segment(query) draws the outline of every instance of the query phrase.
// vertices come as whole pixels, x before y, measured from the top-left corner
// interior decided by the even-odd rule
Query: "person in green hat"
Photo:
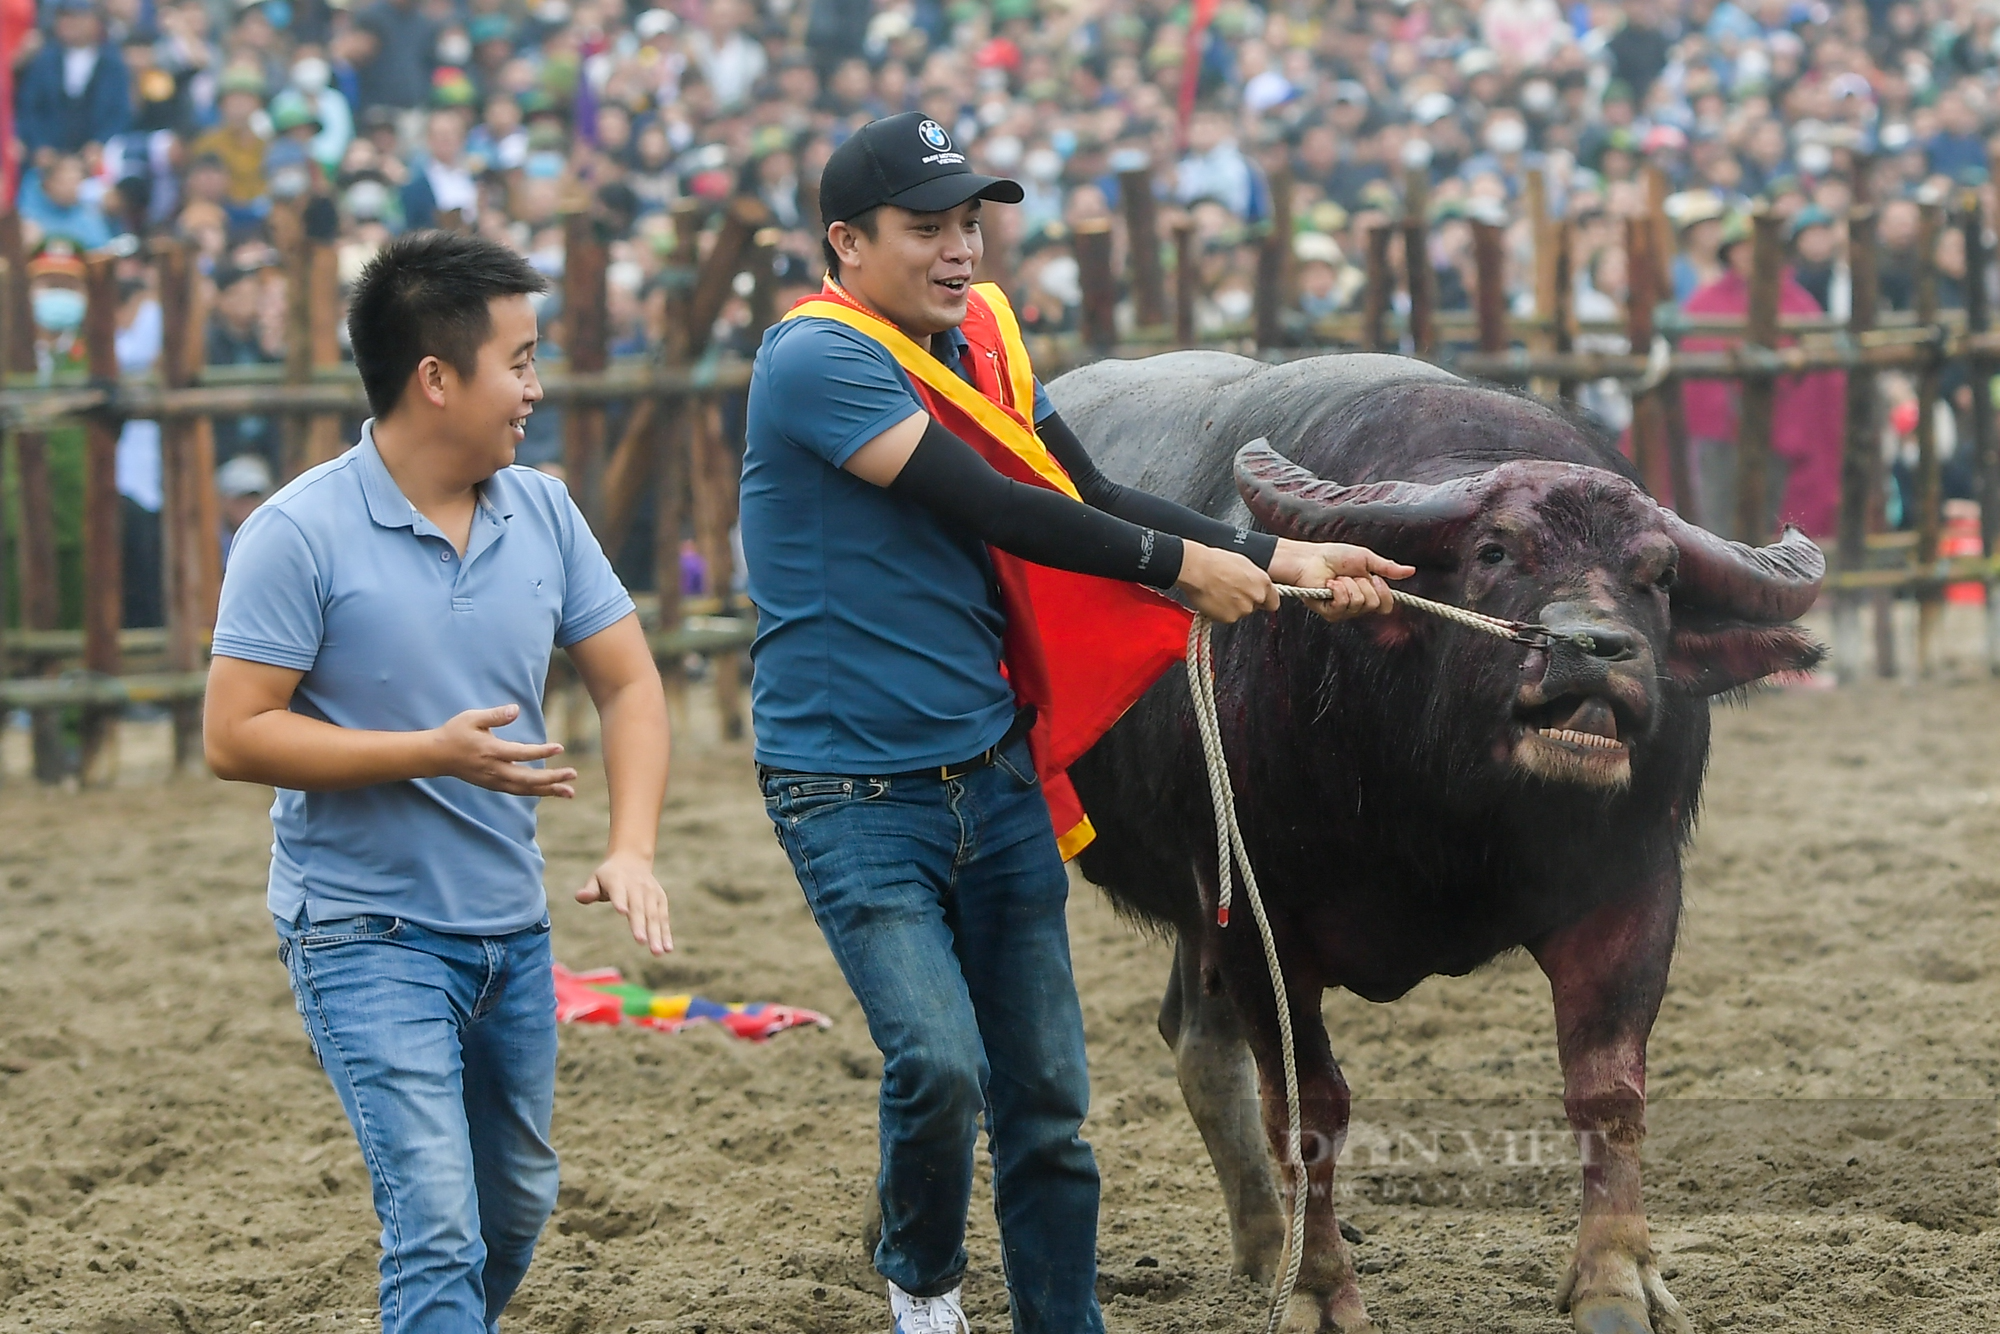
[[[268,109],[274,136],[266,151],[264,166],[268,192],[274,200],[296,199],[321,190],[325,180],[324,167],[312,156],[314,141],[323,127],[315,107],[296,89],[286,88],[273,98]]]
[[[263,109],[267,89],[263,74],[249,65],[232,65],[221,74],[218,90],[219,123],[188,146],[190,159],[212,154],[222,162],[229,176],[227,205],[234,221],[261,215],[265,204],[265,172],[266,142],[253,123],[256,113]]]

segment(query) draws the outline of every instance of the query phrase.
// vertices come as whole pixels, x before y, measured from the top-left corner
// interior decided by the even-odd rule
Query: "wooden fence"
[[[1765,212],[1754,216],[1750,312],[1742,319],[1684,319],[1670,303],[1673,242],[1659,174],[1649,180],[1650,212],[1625,222],[1631,298],[1616,323],[1580,322],[1571,301],[1572,224],[1548,215],[1539,178],[1530,177],[1526,203],[1534,239],[1534,315],[1509,314],[1502,229],[1473,223],[1477,278],[1469,311],[1439,312],[1430,264],[1398,265],[1394,256],[1428,253],[1422,181],[1410,180],[1404,217],[1369,233],[1360,310],[1310,325],[1297,318],[1287,180],[1273,181],[1277,215],[1259,240],[1253,318],[1207,343],[1275,360],[1348,348],[1403,351],[1478,377],[1572,398],[1582,383],[1615,378],[1633,393],[1632,452],[1646,483],[1696,523],[1757,540],[1770,512],[1771,405],[1778,376],[1820,370],[1848,371],[1838,543],[1831,554],[1837,670],[1850,681],[1868,665],[1861,613],[1873,608],[1876,670],[1894,673],[1891,598],[1917,598],[1919,664],[1930,666],[1943,587],[1960,581],[1984,584],[1993,627],[2000,489],[1990,397],[1975,392],[1968,433],[1981,505],[1982,556],[1941,555],[1941,465],[1932,423],[1941,370],[1955,359],[1981,387],[2000,363],[2000,332],[1991,330],[1983,280],[1992,257],[1977,192],[1924,206],[1915,310],[1898,318],[1879,311],[1873,207],[1862,201],[1849,214],[1853,314],[1845,321],[1778,317],[1783,221]],[[131,703],[158,703],[173,711],[177,765],[199,755],[199,707],[221,573],[213,418],[251,412],[283,416],[286,472],[294,475],[347,447],[341,421],[366,414],[364,395],[333,340],[340,304],[334,249],[279,221],[287,300],[286,358],[280,367],[203,368],[208,318],[189,245],[157,240],[150,249],[167,336],[157,376],[123,381],[116,370],[116,259],[88,257],[82,382],[36,384],[32,324],[18,223],[7,215],[0,223],[0,420],[12,447],[17,541],[0,555],[0,599],[18,586],[20,629],[11,632],[0,600],[0,710],[30,709],[38,777],[64,777],[61,710],[81,710],[80,781],[105,784],[115,775],[117,717]],[[544,376],[546,401],[564,408],[563,466],[574,496],[608,552],[622,549],[645,497],[654,505],[654,595],[643,611],[673,690],[686,654],[710,657],[724,731],[742,733],[740,658],[753,623],[730,603],[736,460],[721,434],[720,401],[748,385],[748,366],[709,346],[720,314],[746,272],[753,333],[774,318],[773,231],[762,203],[738,198],[704,232],[698,203],[677,205],[676,248],[668,258],[666,338],[651,357],[615,362],[607,355],[605,245],[587,216],[567,220],[565,366]],[[1195,345],[1199,286],[1194,232],[1184,221],[1165,227],[1143,172],[1123,180],[1121,217],[1073,233],[1083,299],[1078,333],[1032,339],[1044,377],[1101,356],[1133,356]],[[124,419],[161,422],[166,628],[124,630],[115,445]],[[1741,385],[1736,514],[1701,515],[1679,384],[1697,376]],[[82,629],[58,630],[57,561],[46,432],[79,421],[86,432]],[[1875,375],[1890,369],[1913,374],[1920,393],[1915,531],[1886,533]],[[1966,310],[1938,310],[1934,243],[1947,225],[1961,229],[1967,254]],[[721,596],[698,608],[683,604],[680,547],[690,530]],[[1694,334],[1738,339],[1728,351],[1685,352],[1677,344]],[[1586,333],[1623,337],[1627,353],[1576,351]],[[607,436],[607,405],[629,403],[617,440]],[[1991,659],[2000,671],[2000,630],[1992,630]],[[996,252],[988,268],[1003,276],[1012,269]]]

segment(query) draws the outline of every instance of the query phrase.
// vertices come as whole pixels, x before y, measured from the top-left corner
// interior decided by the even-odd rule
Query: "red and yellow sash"
[[[1141,585],[1050,569],[989,547],[1006,619],[1002,663],[1017,700],[1038,710],[1029,743],[1064,860],[1072,858],[1096,836],[1065,771],[1184,653],[1190,615],[1182,606]],[[821,294],[800,300],[783,318],[833,319],[880,342],[910,376],[929,415],[979,452],[994,469],[1015,480],[1077,496],[1073,483],[1032,430],[1034,373],[1013,312],[997,285],[981,284],[972,288],[962,329],[970,344],[967,357],[970,385],[913,340],[828,280]]]

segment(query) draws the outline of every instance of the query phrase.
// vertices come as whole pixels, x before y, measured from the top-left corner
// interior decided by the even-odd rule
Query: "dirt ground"
[[[2000,1085],[2000,685],[1963,670],[1933,683],[1780,691],[1722,711],[1679,958],[1651,1051],[1655,1126],[1647,1187],[1665,1274],[1701,1329],[1979,1331],[2000,1330],[2000,1219],[1995,1216],[1994,1102]],[[301,1036],[263,908],[267,794],[206,779],[159,782],[160,729],[128,725],[126,785],[111,793],[48,793],[20,781],[22,734],[9,732],[0,839],[0,1331],[118,1334],[359,1330],[374,1323],[375,1225],[351,1132]],[[715,1031],[565,1030],[555,1135],[565,1165],[561,1204],[507,1325],[559,1334],[881,1331],[886,1311],[857,1237],[874,1164],[876,1054],[766,827],[742,747],[714,744],[711,719],[685,728],[660,855],[681,949],[649,964],[605,913],[567,900],[603,836],[602,786],[544,815],[559,958],[573,966],[620,965],[658,987],[814,1006],[837,1023],[753,1047]],[[1574,1171],[1497,1153],[1551,1127],[1559,1083],[1545,983],[1518,957],[1382,1007],[1333,995],[1325,1014],[1361,1105],[1348,1214],[1367,1236],[1356,1249],[1372,1308],[1392,1331],[1562,1331],[1551,1299],[1574,1229]],[[1103,1168],[1102,1286],[1110,1329],[1143,1334],[1261,1329],[1262,1293],[1229,1275],[1221,1199],[1153,1025],[1169,949],[1130,930],[1080,885],[1071,918],[1096,1083],[1089,1133]],[[967,1301],[980,1331],[1006,1328],[991,1213],[976,1203]]]

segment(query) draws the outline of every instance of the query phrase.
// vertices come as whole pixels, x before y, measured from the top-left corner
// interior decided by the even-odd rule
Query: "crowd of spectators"
[[[1885,305],[1912,302],[1919,200],[1986,185],[2000,105],[2000,3],[1988,0],[1352,0],[897,0],[494,0],[41,0],[0,0],[0,39],[10,61],[14,201],[29,237],[43,365],[75,355],[77,252],[169,233],[193,239],[216,294],[208,354],[219,363],[279,360],[283,326],[273,210],[299,208],[309,233],[337,243],[344,277],[398,230],[449,223],[507,240],[551,275],[563,268],[563,216],[588,210],[611,239],[608,306],[614,351],[643,351],[656,336],[676,201],[758,196],[782,231],[780,274],[796,292],[818,282],[818,229],[800,197],[840,138],[871,117],[919,108],[943,125],[979,170],[1018,177],[1028,192],[1020,207],[993,209],[988,231],[1031,331],[1074,328],[1082,293],[1067,232],[1118,212],[1119,173],[1150,164],[1164,213],[1191,219],[1199,242],[1202,332],[1237,328],[1250,316],[1256,254],[1278,168],[1291,179],[1298,322],[1354,308],[1367,229],[1397,217],[1406,171],[1429,173],[1430,263],[1443,309],[1469,303],[1473,219],[1507,223],[1515,304],[1532,306],[1522,203],[1530,172],[1543,172],[1550,208],[1575,223],[1576,309],[1587,318],[1615,314],[1625,299],[1622,218],[1643,208],[1645,167],[1663,168],[1673,189],[1675,299],[1726,310],[1743,211],[1761,200],[1785,216],[1794,269],[1788,309],[1846,311],[1845,213],[1861,182],[1878,204]],[[279,473],[276,426],[250,418],[226,424],[219,457],[254,454]],[[158,507],[143,440],[132,442],[128,499]],[[1732,404],[1691,402],[1702,435],[1731,439]],[[148,301],[144,265],[132,265],[125,325],[140,325]],[[1963,284],[1964,250],[1950,239],[1941,254],[1948,303]],[[1615,430],[1625,406],[1615,391],[1591,399]],[[543,428],[527,456],[553,458],[557,441]],[[132,336],[134,366],[160,340]]]

